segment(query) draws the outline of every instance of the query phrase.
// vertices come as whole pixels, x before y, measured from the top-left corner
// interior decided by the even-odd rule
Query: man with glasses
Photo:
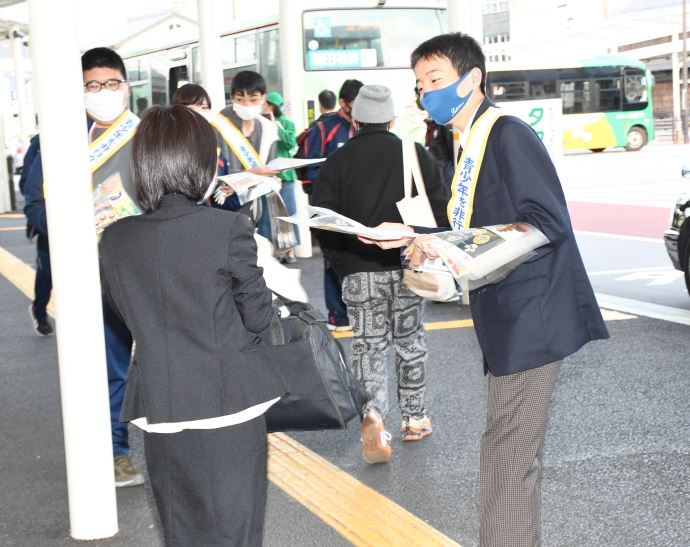
[[[135,196],[131,172],[132,138],[139,120],[128,108],[130,92],[123,61],[117,53],[107,48],[95,48],[85,52],[81,59],[84,83],[84,98],[87,117],[86,124],[89,137],[89,160],[95,188],[116,175],[120,178],[124,192],[131,197]],[[108,375],[115,476],[116,486],[131,486],[143,484],[143,477],[130,461],[127,423],[120,422],[119,418],[125,391],[125,382],[131,356],[132,336],[123,321],[104,303],[105,346]],[[26,184],[26,200],[24,209],[28,222],[47,239],[47,226],[43,188],[42,170],[39,161],[34,164]]]

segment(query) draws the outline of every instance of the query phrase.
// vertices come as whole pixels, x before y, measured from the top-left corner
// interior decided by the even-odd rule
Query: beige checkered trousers
[[[480,547],[539,547],[541,522],[540,492],[542,455],[548,408],[555,380],[562,364],[560,360],[537,368],[504,376],[488,375],[487,425],[481,439],[480,470]]]

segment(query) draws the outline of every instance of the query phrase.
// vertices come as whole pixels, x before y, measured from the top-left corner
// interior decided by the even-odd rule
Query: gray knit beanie
[[[364,85],[360,89],[358,94],[354,101],[352,112],[352,117],[356,122],[374,124],[390,122],[394,117],[394,107],[389,87],[380,85]]]

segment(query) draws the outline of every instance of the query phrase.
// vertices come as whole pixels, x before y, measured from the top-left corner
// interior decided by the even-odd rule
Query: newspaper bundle
[[[505,277],[522,263],[535,254],[533,250],[549,242],[546,236],[532,225],[525,223],[512,223],[478,228],[467,228],[459,230],[435,233],[436,239],[428,244],[438,253],[439,258],[434,260],[427,259],[415,270],[441,274],[451,274],[456,280],[467,279],[471,289],[499,281]],[[403,266],[409,268],[409,257],[413,249],[413,245],[403,251]]]

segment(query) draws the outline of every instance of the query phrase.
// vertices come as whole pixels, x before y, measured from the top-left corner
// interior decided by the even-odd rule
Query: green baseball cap
[[[280,93],[276,91],[271,91],[273,92],[268,93],[266,98],[267,102],[268,102],[275,105],[276,106],[281,107],[283,104],[283,98]]]

